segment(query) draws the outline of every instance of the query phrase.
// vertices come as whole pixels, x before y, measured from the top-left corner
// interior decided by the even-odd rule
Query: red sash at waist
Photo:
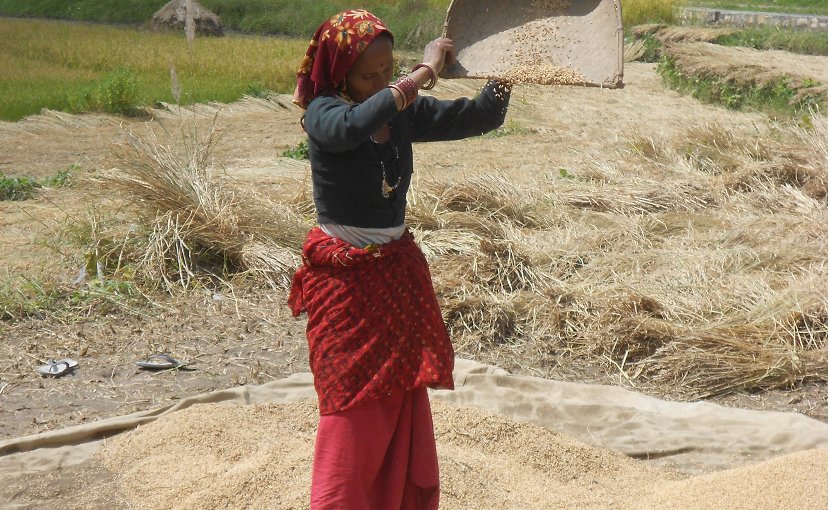
[[[320,403],[320,414],[329,414],[347,409],[367,399],[382,398],[398,391],[409,391],[423,386],[453,389],[452,373],[454,354],[433,288],[427,263],[411,233],[407,232],[401,239],[382,245],[358,248],[326,234],[318,227],[310,231],[303,248],[303,265],[294,275],[288,301],[293,314],[308,313],[307,336],[310,354],[310,365]]]

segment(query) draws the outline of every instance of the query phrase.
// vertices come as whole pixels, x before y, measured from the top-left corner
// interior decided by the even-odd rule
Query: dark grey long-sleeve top
[[[382,90],[361,104],[353,104],[334,96],[319,96],[308,105],[303,124],[308,135],[309,155],[312,171],[313,196],[319,224],[336,224],[366,228],[388,228],[402,226],[405,221],[406,196],[413,170],[412,142],[456,140],[479,135],[498,128],[504,122],[511,93],[495,81],[489,81],[475,99],[438,100],[432,97],[419,97],[413,105],[399,113],[391,89]],[[387,122],[391,125],[391,140],[385,144],[376,144],[369,138]],[[397,188],[383,197],[382,185],[384,172],[388,184]]]

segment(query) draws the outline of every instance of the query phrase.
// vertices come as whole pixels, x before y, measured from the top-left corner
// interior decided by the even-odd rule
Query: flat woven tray
[[[458,62],[446,67],[441,74],[445,78],[473,77],[478,78],[502,77],[517,82],[552,84],[590,85],[617,88],[623,86],[623,30],[619,0],[453,0],[448,10],[443,35],[453,40]]]

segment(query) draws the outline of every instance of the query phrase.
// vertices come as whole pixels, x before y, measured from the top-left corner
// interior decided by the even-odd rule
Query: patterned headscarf
[[[333,16],[318,28],[311,41],[309,47],[297,73],[297,85],[292,101],[303,109],[318,95],[325,92],[344,90],[346,75],[356,60],[379,35],[385,32],[391,37],[391,33],[377,17],[365,10],[349,10]]]

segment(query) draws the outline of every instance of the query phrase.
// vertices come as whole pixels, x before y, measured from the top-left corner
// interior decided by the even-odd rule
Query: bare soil
[[[15,323],[0,323],[0,439],[53,430],[93,420],[167,405],[182,397],[243,384],[265,382],[307,369],[303,319],[290,318],[283,293],[247,283],[234,292],[209,290],[175,297],[148,296],[153,304],[110,315],[32,318]],[[497,172],[519,181],[535,179],[553,170],[578,168],[602,162],[612,165],[621,160],[633,136],[671,138],[693,125],[716,124],[732,133],[759,136],[768,120],[761,113],[738,113],[707,105],[664,88],[652,64],[628,63],[623,90],[575,87],[518,86],[514,91],[509,118],[527,129],[509,136],[473,139],[462,142],[424,144],[416,147],[416,172],[425,177],[447,178]],[[0,123],[0,170],[8,175],[47,177],[76,163],[78,180],[116,166],[112,147],[124,141],[126,132],[175,131],[183,115],[207,131],[214,119],[225,134],[214,161],[242,186],[255,186],[259,192],[279,193],[308,175],[308,164],[278,156],[304,139],[297,112],[283,96],[273,100],[248,99],[231,105],[202,105],[192,114],[158,110],[151,121],[95,115],[74,116],[50,112],[15,123]],[[45,276],[69,283],[76,275],[84,259],[56,235],[87,214],[101,195],[82,185],[48,191],[32,201],[0,203],[0,279],[12,280]],[[800,412],[827,421],[827,384],[815,384],[751,395],[734,395],[721,400],[729,406]],[[515,372],[576,381],[626,384],[620,375],[610,375],[589,364],[547,363],[537,366],[509,366]],[[135,362],[154,352],[165,352],[192,364],[186,369],[148,373],[136,367]],[[41,378],[34,370],[47,359],[72,357],[81,363],[73,374],[59,378]],[[444,81],[434,92],[441,97],[473,96],[481,81]]]

